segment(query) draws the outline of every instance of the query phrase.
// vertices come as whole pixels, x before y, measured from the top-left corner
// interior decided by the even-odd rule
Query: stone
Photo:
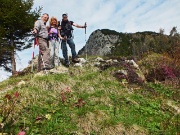
[[[23,81],[21,81],[16,85],[19,86],[27,84],[24,82],[26,81],[21,80]]]
[[[86,61],[84,58],[78,58],[80,64],[81,62],[82,64],[87,62]]]
[[[104,59],[100,57],[98,57],[94,60],[97,62],[104,62]]]
[[[106,60],[106,63],[111,64],[113,63],[113,60],[111,58],[110,60]]]
[[[118,63],[118,60],[114,59],[113,61],[114,63]]]
[[[142,81],[146,81],[146,79],[144,75],[140,69],[138,68],[137,70],[136,68],[136,72],[139,78],[141,78]]]
[[[136,62],[133,60],[125,60],[125,62],[129,63],[135,67],[135,68],[139,69],[138,63],[137,65]]]
[[[95,61],[94,66],[100,66],[102,64],[100,62],[96,62]]]
[[[120,73],[125,75],[126,77],[128,74],[126,70],[118,70],[117,73]]]
[[[67,70],[69,69],[63,66],[59,66],[53,69],[49,70],[49,73],[54,74],[59,74],[68,73],[69,70]]]
[[[174,109],[172,110],[176,111],[173,113],[178,114],[180,113],[180,107],[175,105],[173,105],[173,101],[168,100],[167,103],[168,106],[172,108]]]
[[[82,64],[83,63],[76,63],[75,62],[74,67],[83,67]]]

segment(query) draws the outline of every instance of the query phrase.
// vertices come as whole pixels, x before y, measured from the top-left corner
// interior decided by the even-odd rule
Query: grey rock
[[[87,62],[86,61],[84,58],[78,58],[80,64],[81,62],[82,64]]]
[[[100,66],[102,64],[100,62],[96,62],[95,61],[94,66]]]
[[[118,70],[117,73],[119,73],[123,74],[127,76],[128,75],[127,70]]]
[[[118,63],[118,60],[114,59],[113,61],[114,63]]]
[[[133,60],[125,60],[125,62],[129,63],[135,67],[135,68],[139,69],[139,67],[137,63]]]
[[[106,59],[106,63],[111,64],[113,63],[113,60],[111,59],[107,60]]]
[[[104,59],[100,57],[98,57],[94,60],[97,62],[104,62]]]
[[[75,62],[74,67],[83,67],[82,63],[76,63]]]

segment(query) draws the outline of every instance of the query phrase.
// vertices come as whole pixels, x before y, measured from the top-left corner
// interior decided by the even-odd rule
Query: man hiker
[[[47,20],[48,22],[49,16],[47,13],[44,13],[41,18],[41,20],[37,20],[35,23],[33,33],[36,34],[36,38],[38,38],[39,51],[38,64],[38,71],[45,70],[47,70],[51,69],[49,61],[50,57],[50,51],[48,47],[48,31],[46,25]]]
[[[86,28],[86,26],[82,26],[74,23],[73,21],[69,21],[68,19],[68,15],[67,13],[63,13],[62,16],[61,26],[60,35],[60,39],[62,40],[61,45],[63,56],[65,59],[65,65],[68,67],[70,64],[68,56],[67,43],[71,49],[72,57],[72,62],[77,63],[80,61],[77,58],[77,54],[75,48],[75,44],[73,40],[73,33],[72,35],[73,30],[74,30],[72,26],[74,26],[78,28]]]

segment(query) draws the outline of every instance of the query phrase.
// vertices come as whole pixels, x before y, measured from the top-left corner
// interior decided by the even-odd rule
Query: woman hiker
[[[60,65],[59,54],[59,47],[60,45],[58,37],[60,37],[60,33],[58,29],[58,23],[57,18],[53,17],[51,17],[50,21],[50,25],[48,29],[49,44],[50,54],[50,64],[52,67],[56,67]]]

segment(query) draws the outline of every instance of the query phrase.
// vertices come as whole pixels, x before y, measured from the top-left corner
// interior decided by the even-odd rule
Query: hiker
[[[50,63],[51,67],[55,67],[59,66],[59,42],[58,37],[60,37],[60,33],[58,29],[58,23],[57,18],[53,17],[51,17],[50,22],[50,27],[48,28],[48,32],[49,36],[48,37],[49,41],[50,57]]]
[[[46,27],[46,23],[49,19],[49,15],[46,13],[45,13],[41,16],[41,20],[37,20],[35,23],[33,33],[37,35],[36,36],[38,39],[39,50],[38,65],[38,71],[45,70],[49,70],[51,69],[49,61],[50,53],[50,51],[48,47],[48,31]]]
[[[80,61],[77,58],[77,54],[75,48],[75,44],[73,40],[73,33],[72,35],[73,30],[74,30],[72,26],[74,26],[78,28],[86,28],[86,26],[82,26],[74,23],[73,21],[69,21],[68,19],[68,15],[67,13],[63,13],[62,16],[61,26],[60,35],[60,39],[62,40],[61,45],[63,56],[65,59],[65,64],[68,68],[70,64],[68,56],[67,44],[69,44],[70,49],[71,47],[72,58],[72,62],[77,63]]]

